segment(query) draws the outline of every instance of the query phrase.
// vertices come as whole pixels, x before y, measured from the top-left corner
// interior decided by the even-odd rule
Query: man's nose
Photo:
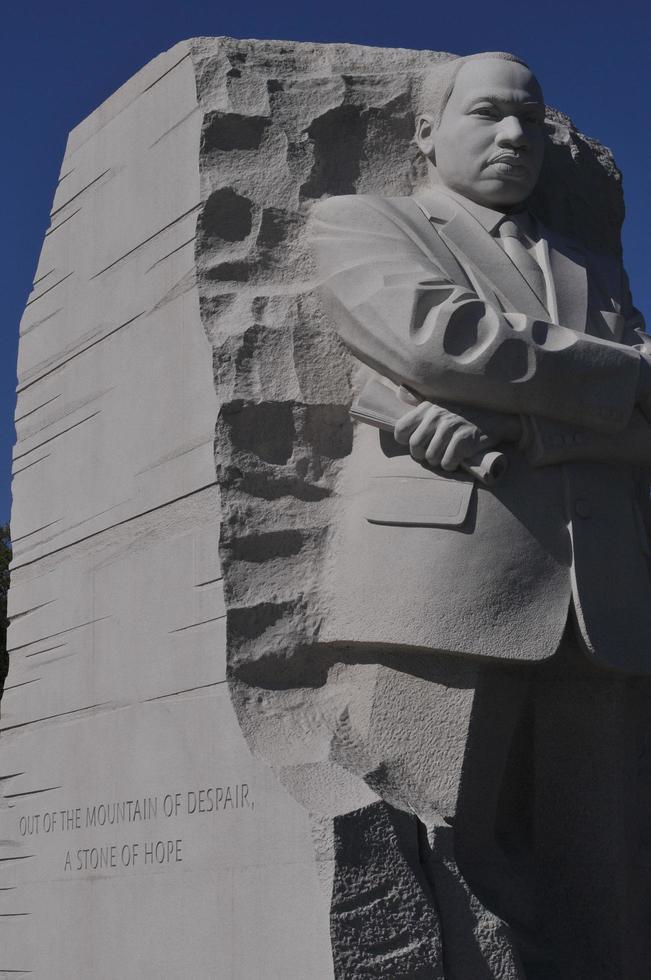
[[[508,146],[519,148],[526,146],[528,141],[520,120],[517,116],[513,115],[504,117],[501,121],[496,143],[501,147]]]

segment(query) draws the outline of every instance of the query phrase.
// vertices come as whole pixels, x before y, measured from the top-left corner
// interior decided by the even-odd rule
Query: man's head
[[[545,108],[541,89],[535,77],[526,64],[512,55],[501,53],[486,53],[447,61],[432,68],[423,82],[415,139],[420,149],[430,161],[433,179],[471,200],[496,209],[513,209],[522,204],[534,189],[541,169],[545,144],[544,115]]]

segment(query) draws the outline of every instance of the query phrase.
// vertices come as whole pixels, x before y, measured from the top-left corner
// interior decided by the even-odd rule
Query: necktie
[[[533,256],[524,243],[522,234],[518,226],[513,220],[505,219],[499,226],[498,233],[504,250],[516,267],[544,305],[546,301],[546,290],[544,273]]]

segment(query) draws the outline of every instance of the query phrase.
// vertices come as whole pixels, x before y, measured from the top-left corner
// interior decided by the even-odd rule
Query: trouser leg
[[[559,655],[538,670],[535,685],[535,847],[538,872],[546,894],[544,922],[547,944],[554,957],[561,980],[649,980],[649,964],[641,964],[635,905],[632,854],[638,847],[634,828],[636,749],[627,678],[601,670],[588,662],[569,630]]]

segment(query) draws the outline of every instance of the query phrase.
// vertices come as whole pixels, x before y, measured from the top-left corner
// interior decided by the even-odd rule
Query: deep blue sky
[[[5,109],[3,149],[0,158],[4,232],[0,244],[2,358],[0,362],[0,522],[8,519],[10,504],[10,462],[18,324],[35,269],[68,131],[152,57],[185,37],[207,35],[347,42],[444,50],[459,53],[499,49],[513,51],[529,61],[543,83],[547,101],[571,115],[580,129],[611,147],[624,174],[628,216],[624,231],[625,255],[636,301],[651,323],[651,231],[651,17],[648,0],[551,0],[542,3],[494,0],[417,0],[413,3],[347,0],[241,0],[221,5],[213,0],[102,0],[8,0],[0,19],[3,41],[0,68]]]

